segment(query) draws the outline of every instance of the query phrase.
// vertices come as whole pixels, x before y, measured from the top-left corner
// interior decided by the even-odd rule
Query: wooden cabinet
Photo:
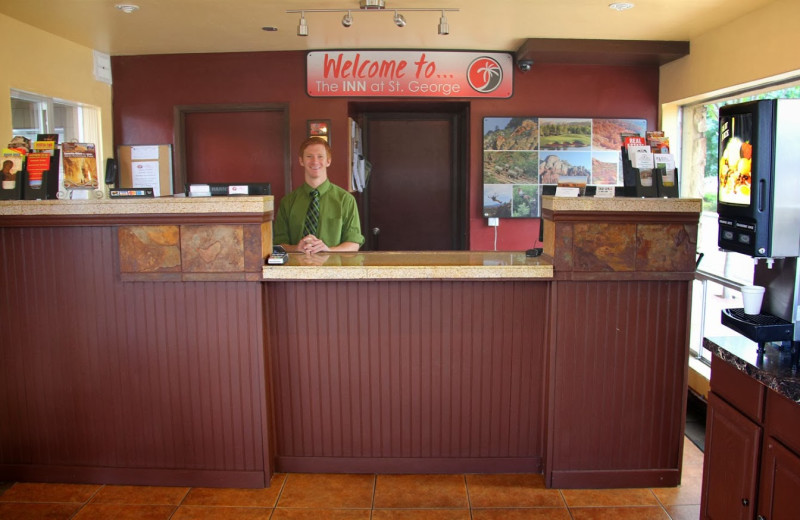
[[[774,391],[715,356],[712,362],[711,391],[708,402],[705,457],[701,506],[701,518],[711,520],[745,519],[770,520],[797,520],[800,509],[800,406]]]
[[[762,479],[758,505],[759,519],[770,520],[796,520],[800,514],[800,458],[795,454],[772,437],[768,437],[765,443],[761,475]]]
[[[704,492],[702,506],[703,518],[715,520],[751,519],[753,515],[758,473],[758,465],[762,433],[763,429],[712,392],[709,396],[706,428],[707,440],[705,455],[703,488]]]

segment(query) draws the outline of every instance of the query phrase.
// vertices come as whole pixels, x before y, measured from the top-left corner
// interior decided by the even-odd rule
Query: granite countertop
[[[554,276],[552,262],[546,257],[529,258],[522,252],[437,251],[433,252],[368,252],[307,255],[299,253],[289,253],[289,263],[282,265],[264,265],[262,278],[267,281],[308,280],[371,280],[376,279],[393,280],[446,279],[550,279]]]
[[[591,197],[557,197],[545,194],[542,198],[542,209],[554,211],[585,211],[589,212],[600,211],[606,212],[689,213],[702,213],[702,199],[688,198],[646,198],[624,197],[605,198]]]
[[[765,346],[763,354],[757,351],[758,344],[742,336],[703,338],[704,346],[710,350],[721,359],[762,383],[769,388],[800,404],[800,374],[798,374],[798,357],[796,353],[794,357],[788,348],[780,349],[774,344],[768,342]]]
[[[5,216],[120,215],[143,214],[193,214],[216,213],[267,213],[273,211],[274,196],[238,196],[184,197],[180,196],[151,198],[123,199],[73,200],[0,201],[0,217]]]

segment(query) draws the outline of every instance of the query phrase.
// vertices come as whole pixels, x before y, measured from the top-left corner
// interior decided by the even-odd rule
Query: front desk
[[[84,201],[0,202],[0,299],[0,481],[29,481],[235,487],[265,487],[272,473],[265,368],[261,269],[264,251],[271,251],[273,197],[173,198]]]
[[[700,201],[625,199],[544,199],[545,255],[531,259],[518,252],[371,252],[305,256],[291,253],[288,266],[263,266],[263,256],[270,248],[271,196],[263,199],[260,211],[234,206],[245,199],[233,199],[213,217],[185,207],[185,213],[169,214],[163,206],[142,215],[80,216],[10,214],[9,206],[0,206],[0,243],[8,267],[1,276],[5,303],[0,314],[4,362],[0,366],[0,480],[19,480],[239,487],[267,486],[272,472],[542,472],[551,488],[676,486],[680,481],[688,347],[688,313]]]
[[[276,468],[287,472],[543,472],[550,487],[643,487],[679,484],[687,385],[688,315],[695,260],[699,200],[591,199],[543,198],[545,256],[534,258],[509,252],[365,253],[309,257],[291,254],[289,265],[264,267],[275,412]]]

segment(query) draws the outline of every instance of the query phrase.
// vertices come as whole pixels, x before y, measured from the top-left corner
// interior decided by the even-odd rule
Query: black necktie
[[[318,230],[319,214],[320,207],[319,200],[319,191],[315,189],[310,192],[311,198],[304,224],[303,235],[316,235]]]

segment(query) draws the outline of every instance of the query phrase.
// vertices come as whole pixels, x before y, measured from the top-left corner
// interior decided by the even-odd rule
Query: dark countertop
[[[800,404],[800,374],[798,374],[798,354],[792,355],[790,348],[779,349],[775,344],[769,342],[765,345],[763,354],[757,351],[758,344],[742,336],[703,338],[704,346],[710,350],[721,359],[762,383],[769,388]]]

